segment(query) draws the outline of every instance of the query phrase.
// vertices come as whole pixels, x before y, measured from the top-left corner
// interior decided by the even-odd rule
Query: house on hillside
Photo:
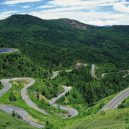
[[[87,64],[83,63],[78,63],[75,65],[75,69],[77,69],[87,66]]]

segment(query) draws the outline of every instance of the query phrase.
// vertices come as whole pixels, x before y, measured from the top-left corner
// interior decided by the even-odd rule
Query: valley
[[[129,127],[128,111],[129,111],[129,91],[128,87],[129,85],[128,70],[129,56],[128,52],[129,48],[129,26],[114,26],[107,28],[87,25],[65,19],[51,20],[43,20],[39,18],[28,15],[14,15],[6,19],[0,21],[0,81],[1,79],[0,88],[0,129],[36,129],[38,128],[53,129],[123,129]],[[18,128],[13,126],[16,125],[15,121],[19,123]]]

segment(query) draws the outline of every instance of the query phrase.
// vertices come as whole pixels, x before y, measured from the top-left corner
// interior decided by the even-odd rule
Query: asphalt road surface
[[[28,94],[28,88],[30,88],[35,82],[35,80],[31,78],[27,78],[23,77],[25,78],[16,78],[10,79],[14,81],[20,80],[20,81],[24,80],[28,80],[29,82],[30,83],[26,84],[25,85],[21,91],[21,96],[22,98],[28,106],[35,110],[36,110],[46,115],[48,115],[48,113],[44,110],[39,108],[30,98]]]
[[[58,108],[59,108],[68,112],[68,117],[71,117],[69,118],[77,116],[78,115],[78,111],[75,109],[67,106],[63,106],[58,104],[56,104],[57,100],[58,100],[62,97],[66,95],[66,93],[68,93],[71,89],[71,87],[63,86],[64,90],[64,92],[60,94],[56,97],[50,100],[49,103],[50,105],[55,107]]]
[[[37,128],[44,128],[44,126],[35,122],[35,120],[29,115],[27,111],[26,111],[22,108],[21,108],[14,106],[10,105],[0,104],[0,110],[1,110],[7,113],[12,114],[14,112],[20,116],[22,120],[26,122],[32,126],[36,127]]]
[[[56,78],[59,74],[60,71],[53,71],[52,74],[53,74],[51,78],[52,79]]]
[[[12,85],[9,83],[8,84],[9,80],[10,79],[2,79],[1,82],[4,87],[3,87],[1,91],[0,89],[0,97],[1,97],[10,89]]]
[[[44,128],[44,126],[35,122],[35,120],[29,115],[27,111],[26,111],[22,108],[21,108],[14,106],[10,105],[0,104],[0,110],[1,110],[7,113],[12,114],[14,112],[19,115],[22,119],[23,120],[33,126],[39,128]],[[14,79],[5,79],[1,80],[2,85],[4,86],[2,90],[0,90],[0,97],[1,97],[11,88],[12,84],[10,83],[8,82],[12,80],[13,80],[17,79],[16,78]]]
[[[124,98],[125,100],[128,96],[129,98],[129,88],[125,89],[125,90],[121,92],[115,97],[106,105],[100,110],[102,111],[109,110],[117,108],[122,102],[123,100],[124,102]]]

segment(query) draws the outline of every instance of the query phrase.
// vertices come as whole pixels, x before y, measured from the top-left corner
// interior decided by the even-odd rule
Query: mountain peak
[[[46,27],[51,29],[54,28],[60,28],[71,29],[71,28],[75,29],[84,30],[89,30],[87,29],[92,28],[94,27],[86,24],[85,24],[73,19],[69,19],[65,18],[53,20],[52,19],[50,20],[46,20],[39,18],[38,17],[26,14],[17,14],[13,15],[9,17],[8,18],[1,21],[1,22],[5,23],[3,24],[10,27],[11,26],[13,26],[13,28],[18,27],[18,28],[21,27],[19,28],[31,27],[32,24],[32,26],[34,25],[39,28],[45,27],[46,29]]]
[[[15,26],[19,25],[28,26],[32,24],[39,24],[40,23],[41,24],[43,20],[37,17],[32,16],[27,14],[17,14],[13,15],[4,20],[7,24],[10,24]]]
[[[87,30],[88,28],[87,29],[88,25],[80,22],[76,20],[70,19],[68,19],[64,18],[63,21],[67,23],[73,27],[74,28],[83,30]]]

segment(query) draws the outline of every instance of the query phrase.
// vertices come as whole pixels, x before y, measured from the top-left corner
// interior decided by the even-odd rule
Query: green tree
[[[16,97],[12,91],[9,95],[9,101],[16,101]]]

